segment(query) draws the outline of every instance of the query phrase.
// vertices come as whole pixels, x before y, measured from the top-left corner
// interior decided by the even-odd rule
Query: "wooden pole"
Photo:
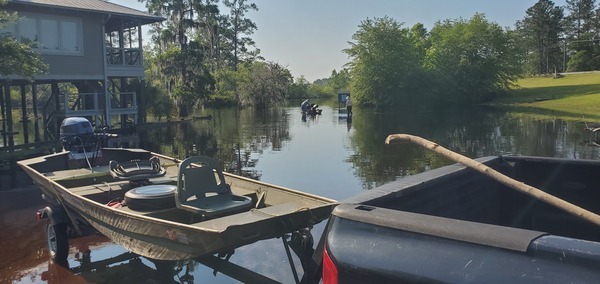
[[[6,124],[7,128],[5,132],[7,132],[6,134],[8,138],[8,145],[9,149],[12,153],[14,145],[13,121],[12,112],[12,103],[10,90],[11,90],[10,86],[7,82],[4,87],[4,96],[6,107],[5,106],[6,118]]]
[[[481,173],[493,179],[518,191],[522,192],[574,215],[600,226],[600,216],[592,212],[561,199],[547,193],[541,190],[511,178],[483,164],[445,148],[435,143],[420,137],[406,134],[393,134],[388,136],[385,142],[387,144],[393,144],[405,141],[411,142],[440,154],[456,162],[460,163]]]
[[[26,86],[22,83],[20,87],[21,93],[21,102],[23,133],[24,144],[28,144],[29,143],[28,126],[29,126],[28,122],[27,106],[26,101]]]
[[[4,88],[3,89],[1,85],[0,87],[0,118],[2,122],[2,126],[1,130],[3,143],[3,147],[7,147],[7,143],[6,126],[5,111],[4,96],[3,92]]]
[[[37,98],[37,86],[36,84],[32,84],[32,103],[34,119],[34,133],[35,139],[34,137],[34,142],[40,142],[39,124],[38,119],[38,105]]]
[[[51,81],[51,91],[52,95],[50,99],[54,99],[54,109],[50,115],[52,120],[47,123],[51,123],[51,125],[53,133],[51,133],[52,137],[59,137],[60,131],[60,125],[65,117],[68,106],[65,102],[63,110],[61,107],[60,89],[57,81]],[[48,125],[46,125],[46,129],[48,129]],[[64,97],[63,100],[64,103]]]

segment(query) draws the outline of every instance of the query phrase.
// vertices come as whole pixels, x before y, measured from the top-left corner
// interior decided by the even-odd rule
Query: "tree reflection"
[[[276,108],[263,110],[241,109],[230,108],[232,109],[221,109],[212,111],[212,120],[201,120],[177,123],[164,128],[149,129],[145,131],[139,131],[140,139],[140,148],[149,149],[153,151],[183,159],[187,157],[201,155],[216,158],[221,162],[225,171],[258,180],[261,175],[255,168],[257,161],[256,154],[262,154],[265,149],[270,149],[276,151],[280,150],[284,142],[291,139],[289,131],[289,115],[284,108]]]
[[[450,164],[450,160],[414,145],[385,145],[384,140],[389,134],[404,133],[421,136],[468,157],[475,158],[486,156],[508,154],[594,159],[598,157],[600,150],[590,150],[594,137],[586,136],[583,125],[576,121],[564,121],[556,119],[539,119],[534,115],[513,110],[478,106],[467,106],[459,108],[447,108],[426,109],[412,106],[394,112],[380,113],[372,109],[362,109],[351,122],[341,123],[334,113],[325,113],[318,125],[322,126],[327,123],[330,114],[335,120],[332,130],[340,124],[349,139],[349,152],[342,163],[352,164],[353,173],[360,181],[364,189],[370,189],[404,176],[411,175]],[[258,161],[266,151],[281,151],[293,137],[290,132],[292,123],[302,124],[301,115],[297,114],[296,121],[291,120],[297,108],[294,104],[290,106],[261,110],[231,108],[210,111],[212,120],[197,120],[170,124],[166,127],[151,129],[140,129],[139,147],[182,159],[194,155],[204,155],[219,159],[226,171],[254,179],[260,179],[262,174],[256,168]],[[315,171],[326,170],[315,167]]]
[[[378,114],[374,112],[368,114],[362,113],[354,119],[353,127],[357,130],[351,140],[357,152],[349,159],[357,167],[357,175],[363,179],[366,188],[371,188],[391,181],[399,177],[418,173],[452,163],[450,160],[413,145],[382,145],[388,134],[403,133],[417,135],[430,140],[458,153],[473,158],[494,155],[512,154],[587,159],[598,159],[598,151],[584,151],[586,138],[583,133],[581,123],[574,121],[564,121],[556,119],[537,119],[534,115],[512,112],[510,110],[478,107],[424,110],[407,109],[394,113]],[[373,136],[377,139],[382,143],[373,143]]]

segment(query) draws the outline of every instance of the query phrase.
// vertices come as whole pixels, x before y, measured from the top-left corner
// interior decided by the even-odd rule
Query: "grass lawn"
[[[546,77],[534,77],[522,79],[515,83],[518,85],[506,96],[496,99],[492,103],[496,105],[508,105],[533,112],[543,116],[559,117],[565,119],[574,119],[581,120],[583,115],[588,120],[600,121],[600,72],[592,72],[590,73],[567,74],[560,78]]]

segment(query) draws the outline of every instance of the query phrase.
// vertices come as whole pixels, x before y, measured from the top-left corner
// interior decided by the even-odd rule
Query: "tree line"
[[[144,3],[149,13],[162,16],[167,20],[152,26],[150,44],[144,51],[146,79],[142,84],[149,103],[149,111],[158,117],[173,115],[184,117],[190,115],[200,106],[229,106],[264,108],[292,98],[334,97],[339,90],[351,90],[355,103],[394,107],[417,104],[476,103],[492,99],[507,92],[515,80],[524,75],[546,74],[600,69],[600,9],[595,0],[567,0],[566,6],[562,7],[549,0],[540,0],[527,10],[524,18],[516,22],[514,27],[502,27],[486,18],[484,14],[476,14],[468,19],[440,20],[428,31],[421,22],[409,27],[389,17],[366,19],[361,22],[348,47],[342,51],[349,56],[350,61],[342,70],[333,70],[330,76],[311,83],[302,76],[294,78],[286,66],[266,60],[255,45],[252,35],[258,28],[249,16],[259,8],[254,4],[244,0],[137,0]],[[27,46],[13,42],[9,37],[3,37],[1,42],[9,52],[3,53],[3,74],[19,74],[28,75],[45,70],[43,65]],[[8,18],[15,16],[1,15],[0,24],[6,23]],[[20,60],[26,55],[28,60]]]
[[[565,7],[556,6],[551,0],[540,0],[527,10],[524,18],[516,23],[514,28],[502,27],[486,19],[484,14],[476,14],[469,19],[444,20],[436,22],[431,30],[427,30],[419,23],[409,28],[388,17],[364,20],[361,24],[348,48],[344,50],[351,58],[348,68],[351,75],[350,86],[356,102],[381,106],[421,105],[457,103],[480,103],[507,93],[515,81],[522,76],[596,70],[600,69],[600,9],[595,0],[568,0]]]
[[[361,22],[348,47],[342,51],[349,56],[350,61],[342,70],[333,70],[330,77],[310,83],[302,76],[295,79],[287,68],[262,58],[251,37],[257,26],[248,16],[249,12],[258,10],[257,5],[241,0],[195,0],[191,1],[139,0],[146,3],[149,12],[163,16],[168,20],[155,26],[152,40],[154,48],[146,57],[150,59],[147,84],[166,97],[154,100],[153,112],[158,113],[161,108],[169,112],[172,101],[180,116],[187,115],[188,108],[201,104],[264,108],[290,98],[332,97],[342,90],[350,90],[357,103],[389,107],[420,104],[479,103],[507,93],[517,79],[525,75],[545,74],[594,70],[600,69],[600,9],[595,0],[568,0],[565,7],[557,6],[552,0],[540,0],[527,10],[524,18],[516,22],[514,28],[502,27],[486,18],[484,14],[475,14],[469,19],[439,20],[429,31],[420,22],[409,28],[389,17],[367,19]]]

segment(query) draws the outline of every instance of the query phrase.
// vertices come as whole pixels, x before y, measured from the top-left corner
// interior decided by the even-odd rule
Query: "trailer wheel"
[[[49,252],[52,260],[57,263],[66,263],[69,249],[67,229],[67,224],[65,223],[57,224],[53,225],[49,221],[47,228],[47,239]]]
[[[313,245],[314,245],[314,241],[313,237],[311,233],[307,228],[304,228],[292,233],[292,241],[293,241],[298,244],[301,249],[303,250],[312,249]]]

